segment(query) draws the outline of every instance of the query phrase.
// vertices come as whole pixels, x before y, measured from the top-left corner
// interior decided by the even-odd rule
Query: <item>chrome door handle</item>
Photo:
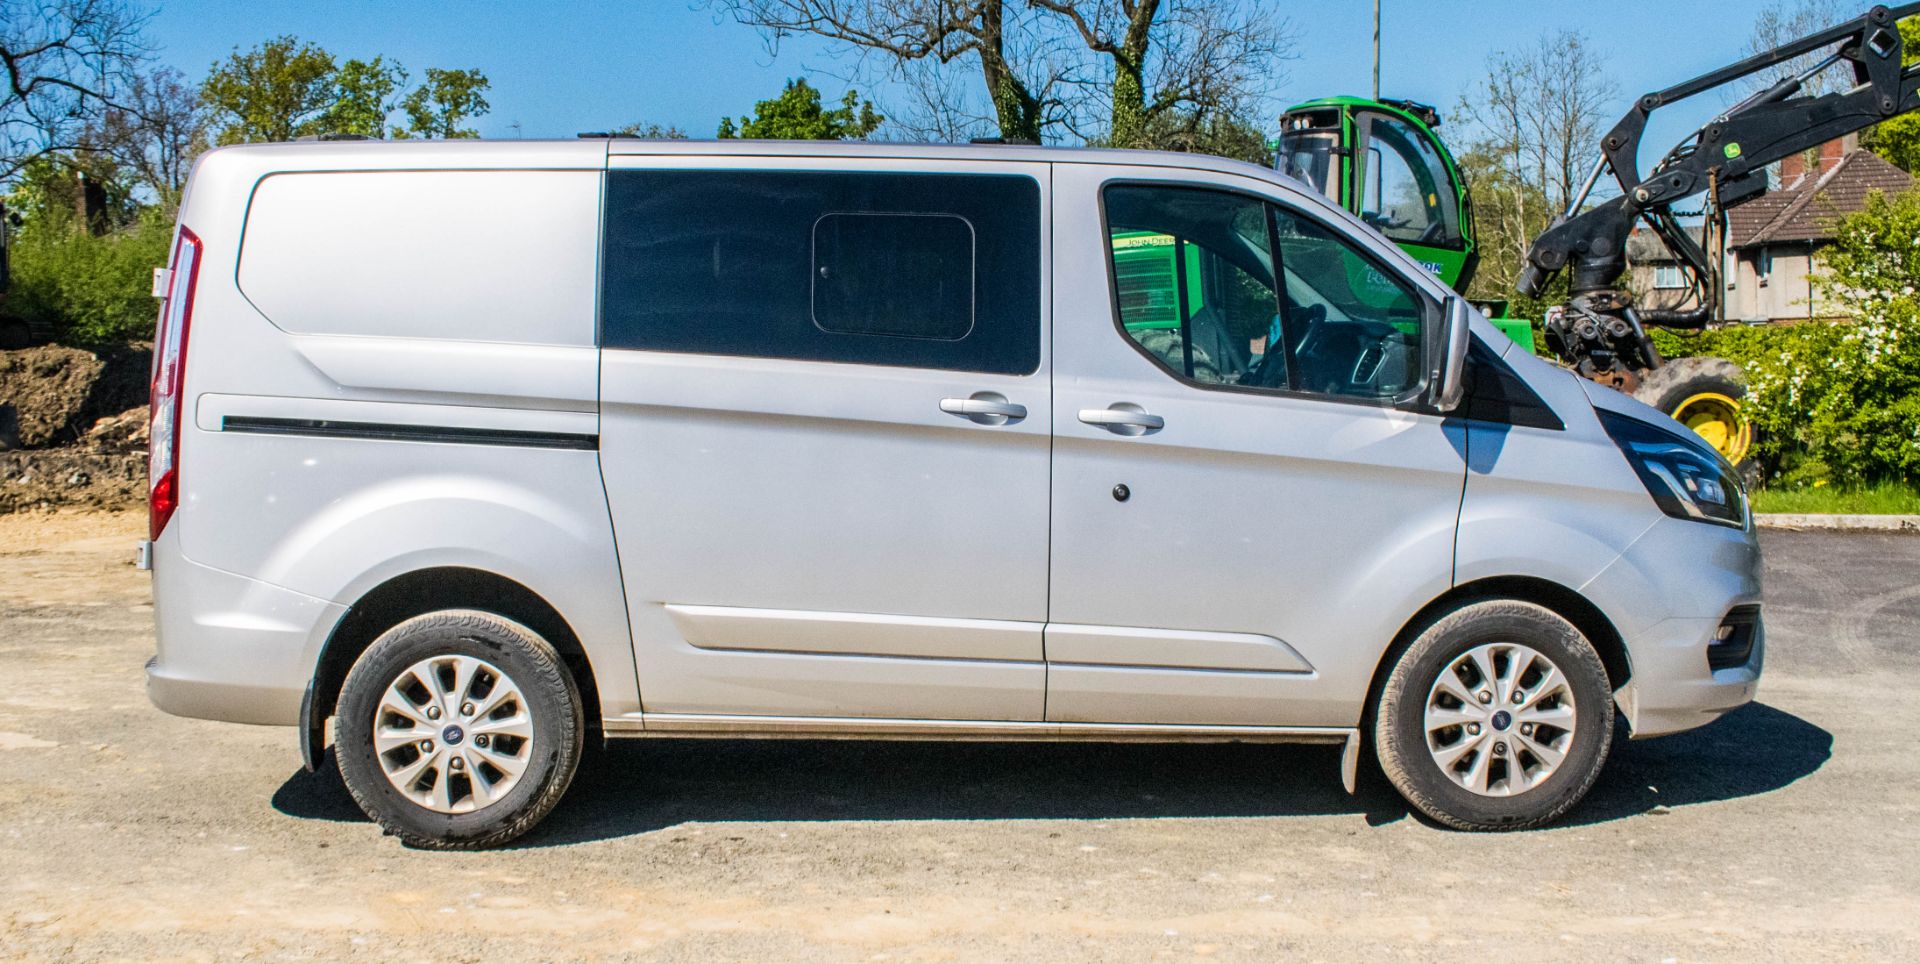
[[[1139,406],[1128,403],[1118,403],[1106,409],[1084,409],[1079,411],[1078,418],[1084,423],[1101,427],[1120,435],[1137,436],[1160,430],[1165,426],[1165,418],[1145,412]]]
[[[940,411],[969,419],[979,424],[992,425],[1002,425],[1012,421],[1026,418],[1029,412],[1024,405],[1008,402],[1005,397],[993,392],[979,392],[967,398],[944,398],[939,402]]]

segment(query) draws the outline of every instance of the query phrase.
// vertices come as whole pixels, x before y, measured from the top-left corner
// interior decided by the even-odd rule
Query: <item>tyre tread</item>
[[[1400,656],[1381,691],[1373,734],[1379,765],[1398,792],[1421,813],[1450,828],[1466,831],[1510,831],[1534,829],[1553,823],[1579,804],[1596,782],[1610,750],[1613,725],[1611,693],[1603,703],[1602,739],[1597,758],[1572,792],[1563,792],[1559,803],[1537,814],[1520,820],[1482,821],[1454,813],[1425,788],[1425,780],[1412,768],[1427,761],[1418,755],[1425,748],[1413,748],[1413,755],[1406,754],[1393,734],[1393,725],[1403,712],[1422,712],[1429,685],[1408,687],[1408,678],[1421,655],[1438,646],[1459,628],[1480,620],[1503,617],[1551,621],[1561,627],[1583,669],[1606,681],[1606,670],[1598,653],[1574,625],[1547,607],[1520,600],[1502,599],[1468,603],[1430,624]],[[1409,698],[1422,704],[1409,711],[1404,704]]]
[[[533,679],[515,679],[524,692],[533,686],[564,694],[569,712],[556,739],[560,754],[543,787],[518,812],[495,828],[471,836],[449,837],[422,834],[392,819],[372,787],[363,787],[337,750],[343,781],[356,803],[388,833],[412,848],[446,851],[474,851],[500,846],[524,835],[548,815],[566,791],[578,766],[584,741],[585,719],[578,687],[556,649],[531,629],[500,615],[477,610],[451,609],[427,613],[404,621],[385,632],[357,659],[341,689],[340,706],[358,686],[386,686],[387,680],[367,681],[383,654],[417,633],[429,630],[449,630],[464,636],[494,637],[516,643],[531,666]],[[337,715],[337,743],[346,746],[365,735],[359,722],[342,712]]]

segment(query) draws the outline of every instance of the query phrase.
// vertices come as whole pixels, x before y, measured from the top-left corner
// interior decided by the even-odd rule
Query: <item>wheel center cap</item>
[[[460,743],[464,737],[464,733],[461,727],[457,725],[449,725],[443,729],[443,738],[444,742],[450,745],[456,745]]]
[[[1496,712],[1491,719],[1491,723],[1495,730],[1504,731],[1510,727],[1512,720],[1510,712],[1503,710]],[[457,736],[449,737],[449,742],[457,741]],[[457,734],[457,728],[448,728]]]

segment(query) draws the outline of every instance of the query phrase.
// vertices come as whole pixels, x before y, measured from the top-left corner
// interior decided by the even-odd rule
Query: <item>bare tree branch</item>
[[[1750,55],[1766,51],[1860,15],[1864,8],[1858,4],[1844,4],[1839,0],[1772,0],[1757,15],[1746,51]],[[1852,75],[1845,63],[1834,65],[1810,78],[1804,85],[1805,91],[1815,96],[1852,87]],[[1813,66],[1825,55],[1825,51],[1805,55],[1781,65],[1772,71],[1763,71],[1748,78],[1753,89],[1764,89],[1784,76],[1798,74]]]
[[[1579,32],[1561,31],[1542,35],[1532,46],[1515,51],[1496,51],[1487,58],[1487,78],[1459,105],[1465,123],[1476,135],[1460,158],[1475,198],[1475,214],[1481,230],[1482,267],[1475,287],[1502,292],[1509,288],[1530,243],[1569,202],[1596,154],[1603,126],[1612,120],[1610,109],[1618,95],[1618,86],[1606,75],[1604,59]]]
[[[177,204],[195,158],[210,145],[210,121],[195,88],[177,69],[162,67],[134,77],[123,98],[126,106],[108,109],[96,125],[91,125],[81,140],[90,148],[103,153],[167,208]]]
[[[1087,114],[1103,108],[1106,135],[1094,139],[1120,147],[1172,147],[1193,142],[1193,133],[1212,127],[1217,119],[1238,125],[1258,127],[1265,119],[1264,103],[1283,75],[1283,64],[1293,56],[1293,35],[1289,22],[1275,14],[1270,5],[1240,0],[1029,0],[1032,6],[1052,14],[1071,29],[1086,53],[1098,56],[1108,95],[1100,108],[1089,102],[1079,106]],[[1093,128],[1090,118],[1070,126]]]
[[[946,64],[970,55],[978,60],[986,95],[993,105],[1004,137],[1039,140],[1042,105],[1009,58],[1010,27],[1005,0],[710,0],[738,22],[760,29],[770,52],[777,53],[781,41],[795,33],[807,33],[890,56],[897,76],[901,64],[930,59]]]
[[[4,69],[7,89],[0,93],[0,181],[12,179],[30,160],[55,152],[86,149],[84,134],[108,109],[127,109],[117,99],[129,85],[136,68],[150,52],[139,36],[148,18],[123,0],[0,0],[0,69]]]

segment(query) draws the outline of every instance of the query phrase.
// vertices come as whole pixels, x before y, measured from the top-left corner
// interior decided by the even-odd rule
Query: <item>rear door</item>
[[[1043,334],[1046,166],[981,163],[616,157],[608,182],[602,314],[602,461],[629,605],[644,710],[649,714],[1015,720],[1043,718],[1042,629],[1046,615],[1050,386]]]
[[[1450,585],[1453,541],[1465,473],[1462,430],[1418,408],[1438,305],[1400,275],[1378,238],[1360,239],[1271,184],[1224,174],[1096,165],[1056,165],[1055,455],[1047,718],[1067,722],[1353,726],[1372,670],[1403,620]]]

